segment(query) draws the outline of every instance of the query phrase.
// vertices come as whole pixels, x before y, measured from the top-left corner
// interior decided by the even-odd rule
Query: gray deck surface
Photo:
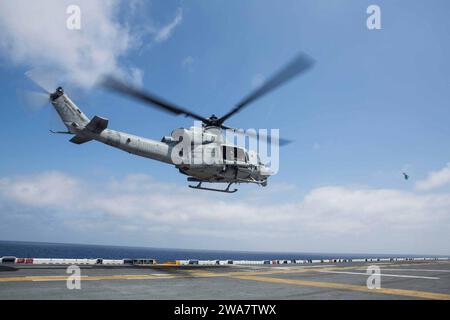
[[[164,265],[131,267],[81,267],[81,290],[68,290],[66,284],[67,276],[65,266],[34,266],[0,265],[0,299],[163,299],[167,300],[178,299],[252,299],[256,300],[273,299],[450,299],[450,261],[436,261],[409,262],[363,263],[349,263],[306,265],[216,266],[218,267],[190,266],[170,266]],[[381,269],[381,289],[368,289],[366,283],[368,276],[365,269],[370,265],[378,265]]]

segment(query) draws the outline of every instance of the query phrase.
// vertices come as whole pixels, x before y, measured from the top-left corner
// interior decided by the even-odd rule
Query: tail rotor
[[[36,113],[47,109],[47,107],[51,105],[52,100],[62,95],[64,92],[62,88],[58,86],[59,81],[56,79],[60,78],[57,74],[37,69],[33,69],[25,73],[25,76],[33,82],[35,89],[31,90],[25,90],[19,89],[18,93],[20,100],[22,100],[25,110],[30,113]],[[60,128],[61,123],[58,115],[54,108],[50,108],[48,118],[49,116],[48,124],[50,128]]]

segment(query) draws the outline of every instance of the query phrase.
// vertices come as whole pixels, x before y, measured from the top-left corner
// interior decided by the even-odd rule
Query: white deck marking
[[[300,270],[307,269],[320,268],[329,267],[333,267],[337,265],[316,265],[312,266],[300,266],[282,267],[273,267],[269,269],[284,270],[293,270],[302,269]]]
[[[410,278],[425,279],[434,280],[438,280],[441,278],[435,277],[418,276],[412,275],[406,275],[386,274],[382,273],[378,274],[371,274],[356,272],[335,271],[334,271],[321,270],[318,272],[324,273],[343,274],[358,275],[371,276],[377,275],[391,277]]]
[[[413,271],[422,272],[420,271],[429,272],[444,272],[450,273],[450,270],[441,270],[435,269],[437,270],[425,269],[401,269],[391,268],[389,269],[385,268],[381,268],[381,270],[392,271]]]

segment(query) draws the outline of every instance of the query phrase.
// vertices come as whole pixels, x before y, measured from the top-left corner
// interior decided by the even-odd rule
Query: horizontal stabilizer
[[[86,125],[85,129],[94,133],[100,134],[98,133],[100,133],[108,127],[108,120],[97,116],[96,116]]]
[[[69,141],[75,144],[81,144],[91,141],[92,139],[77,135],[75,136]]]

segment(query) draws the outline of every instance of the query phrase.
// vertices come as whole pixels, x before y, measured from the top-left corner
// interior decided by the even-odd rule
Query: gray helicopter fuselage
[[[161,141],[153,140],[126,133],[108,129],[108,120],[96,116],[90,120],[70,99],[61,89],[61,93],[56,92],[52,97],[52,103],[68,130],[68,133],[75,135],[70,141],[77,144],[82,144],[94,140],[122,150],[135,155],[174,165],[178,168],[180,172],[188,176],[189,181],[207,182],[242,183],[255,183],[265,186],[271,173],[260,161],[256,153],[226,143],[222,129],[203,127],[195,127],[174,130],[171,136],[164,136]],[[184,141],[185,147],[181,148]]]

